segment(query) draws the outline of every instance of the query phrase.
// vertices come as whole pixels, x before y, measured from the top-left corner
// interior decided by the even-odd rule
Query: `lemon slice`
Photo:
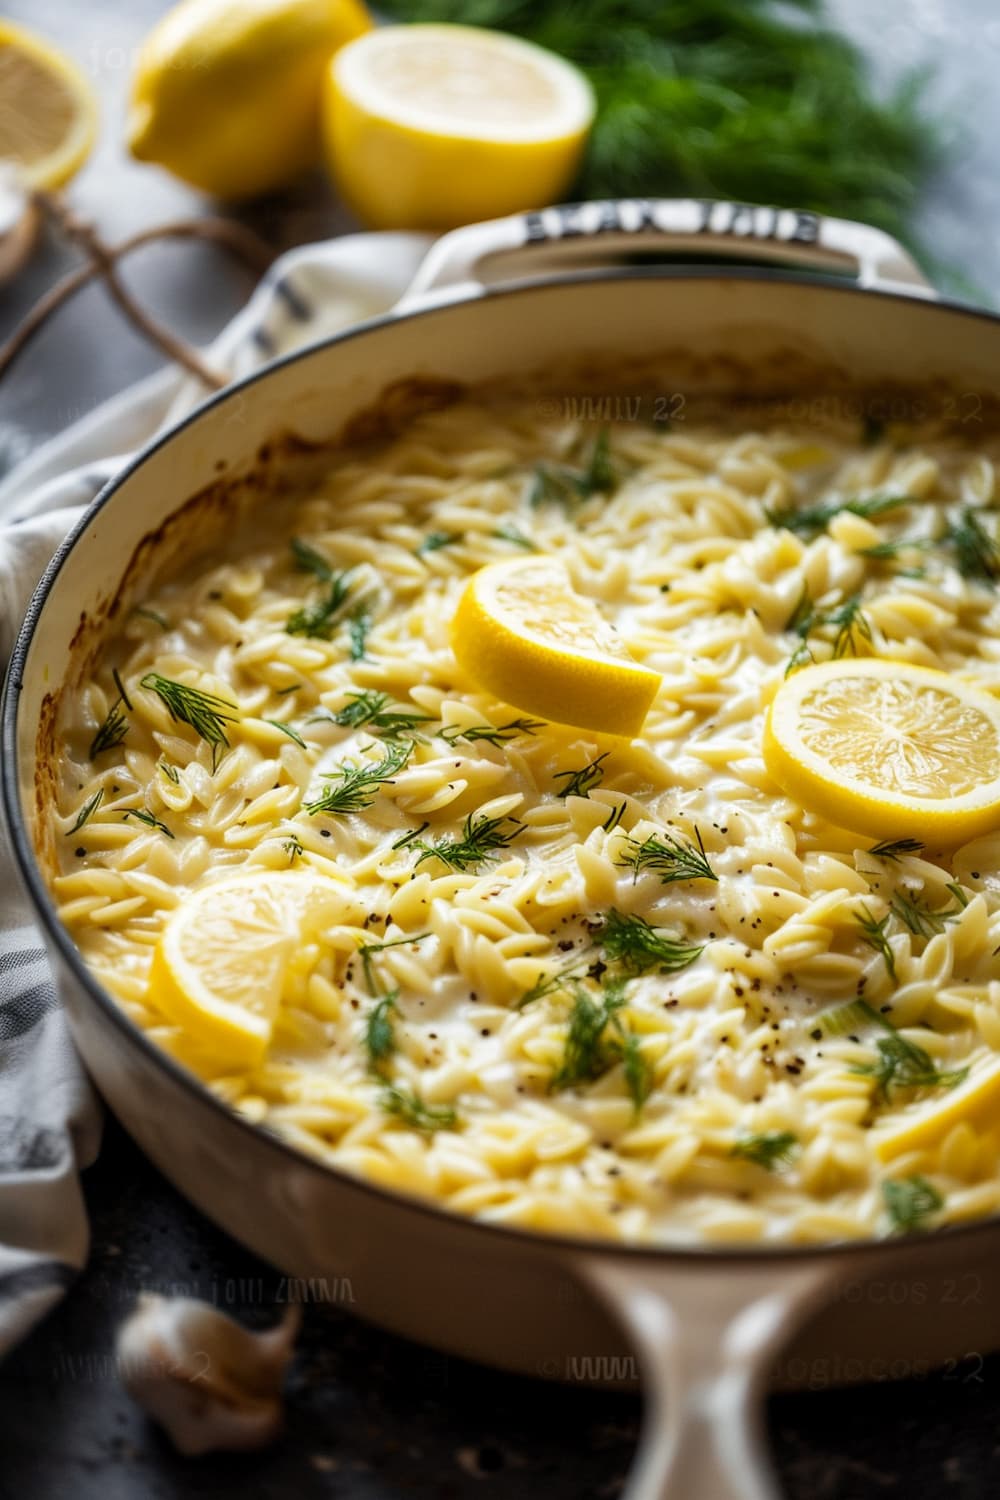
[[[950,1091],[943,1100],[913,1108],[907,1112],[902,1121],[886,1131],[872,1131],[872,1144],[877,1156],[884,1162],[912,1150],[933,1149],[941,1144],[955,1124],[966,1122],[979,1131],[995,1131],[1000,1124],[1000,1063],[993,1063]]]
[[[149,982],[150,1002],[224,1064],[250,1069],[264,1059],[280,1004],[286,970],[297,948],[333,924],[363,920],[363,911],[348,885],[306,872],[254,870],[206,885],[187,896],[169,917],[154,953]]]
[[[373,24],[361,0],[181,0],[156,23],[141,49],[132,83],[127,126],[128,147],[138,159],[157,163],[200,190],[230,201],[249,198],[284,186],[320,160],[320,110],[326,66],[336,49],[365,31]]]
[[[54,189],[65,183],[79,168],[91,150],[96,130],[97,106],[92,88],[75,63],[40,37],[5,20],[0,20],[0,149],[0,160],[14,162],[24,183],[31,188]]]
[[[782,683],[770,707],[765,724],[763,754],[770,774],[796,801],[840,827],[880,838],[914,837],[935,845],[955,845],[1000,825],[1000,702],[989,694],[940,671],[887,660],[830,661],[803,669]]]
[[[442,229],[558,202],[575,174],[594,113],[594,98],[587,80],[570,64],[542,48],[505,34],[459,25],[419,24],[378,29],[344,47],[328,69],[324,110],[324,132],[329,169],[346,203],[371,227],[382,228]]]
[[[476,572],[465,587],[452,624],[452,644],[457,660],[484,688],[511,705],[556,722],[631,737],[639,732],[661,682],[660,674],[638,663],[593,601],[573,592],[566,569],[555,560],[541,558],[495,563]]]

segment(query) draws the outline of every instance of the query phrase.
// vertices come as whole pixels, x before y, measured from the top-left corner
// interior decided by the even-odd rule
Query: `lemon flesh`
[[[803,669],[782,683],[767,713],[763,743],[764,760],[774,780],[807,809],[848,830],[882,838],[913,837],[937,846],[955,845],[1000,825],[1000,702],[985,691],[935,670],[889,660],[832,661]]]
[[[55,189],[69,180],[80,167],[92,148],[97,126],[97,106],[93,91],[79,67],[45,40],[5,20],[0,20],[0,161],[14,162],[21,180],[30,188]]]
[[[320,109],[324,69],[337,48],[366,31],[373,24],[360,0],[182,0],[152,30],[141,51],[133,80],[127,125],[128,147],[138,159],[158,163],[198,189],[223,199],[236,200],[256,196],[282,187],[320,160]]]
[[[486,566],[473,575],[463,591],[451,627],[452,646],[459,664],[484,688],[511,705],[551,721],[626,737],[638,734],[659,687],[661,675],[637,662],[594,602],[574,592],[564,566],[550,559],[518,559]]]
[[[327,69],[323,122],[327,165],[343,199],[370,227],[439,230],[557,202],[575,176],[594,114],[594,96],[584,76],[556,55],[519,39],[472,26],[418,25],[381,28],[342,49]]]
[[[289,963],[300,947],[334,924],[361,922],[364,913],[347,885],[306,872],[254,871],[205,885],[186,897],[170,915],[155,950],[149,978],[149,1002],[225,1065],[249,1069],[259,1064],[266,1053],[281,1004],[283,986]]]

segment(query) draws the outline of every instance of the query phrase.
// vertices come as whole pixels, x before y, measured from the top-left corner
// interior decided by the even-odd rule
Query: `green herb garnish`
[[[462,740],[469,742],[485,741],[498,746],[522,734],[533,735],[538,729],[546,727],[544,721],[525,718],[520,718],[499,726],[486,724],[470,726],[466,728],[455,725],[444,727],[440,732],[440,737],[451,746]]]
[[[157,762],[157,767],[167,780],[175,785],[180,785],[180,777],[179,770],[175,767],[164,761]]]
[[[500,850],[507,848],[523,830],[523,824],[505,815],[494,817],[471,813],[466,817],[461,836],[457,838],[446,838],[429,845],[416,840],[413,845],[423,851],[417,861],[417,866],[434,856],[448,867],[461,872],[473,870]]]
[[[607,430],[603,428],[596,438],[587,461],[581,468],[575,469],[566,464],[540,463],[535,467],[528,501],[533,508],[548,502],[558,503],[571,508],[596,493],[610,493],[618,486],[620,475],[612,458]]]
[[[993,585],[1000,579],[1000,548],[995,537],[986,530],[976,511],[966,505],[960,512],[958,518],[949,522],[943,540],[954,549],[956,566],[964,578]]]
[[[576,983],[586,977],[587,968],[581,968],[572,962],[551,974],[541,975],[534,985],[519,998],[515,1005],[515,1009],[521,1009],[538,1000],[573,987]]]
[[[651,1070],[642,1054],[639,1038],[623,1026],[620,1012],[625,1003],[626,979],[618,979],[606,985],[598,1002],[577,985],[567,1033],[563,1062],[550,1081],[550,1090],[556,1090],[594,1081],[618,1063],[622,1063],[627,1089],[637,1113],[648,1097],[652,1084]]]
[[[969,1072],[967,1068],[945,1071],[939,1070],[928,1053],[921,1046],[906,1039],[889,1020],[864,1000],[856,1000],[819,1015],[818,1020],[821,1028],[829,1035],[847,1035],[866,1026],[876,1026],[888,1034],[877,1041],[878,1061],[851,1069],[854,1074],[874,1077],[878,1095],[887,1100],[893,1088],[943,1087],[950,1088],[963,1081]]]
[[[134,616],[146,619],[157,625],[161,630],[165,631],[170,628],[170,622],[161,614],[145,606],[135,606],[131,612]]]
[[[864,942],[881,956],[891,980],[896,981],[895,957],[887,935],[887,929],[890,918],[888,912],[882,919],[876,919],[867,906],[863,906],[860,913],[854,913],[854,919],[862,934]]]
[[[145,809],[130,809],[122,813],[122,821],[132,818],[144,825],[161,832],[170,839],[174,841],[175,837],[172,831],[149,811]]]
[[[285,631],[291,635],[300,635],[318,639],[328,640],[332,638],[341,612],[350,595],[350,581],[353,570],[345,570],[330,579],[325,593],[315,602],[305,605],[292,613],[286,622]]]
[[[460,536],[453,533],[441,531],[432,531],[425,536],[417,549],[417,555],[423,555],[443,549],[462,540]]]
[[[99,788],[91,797],[86,800],[81,808],[73,825],[67,832],[65,836],[77,833],[89,820],[101,805],[104,795],[103,788]]]
[[[279,730],[291,739],[303,749],[307,748],[306,743],[302,737],[291,725],[284,721],[279,721],[271,719],[265,719],[264,721]]]
[[[659,928],[655,928],[639,915],[626,915],[612,908],[604,916],[602,944],[606,956],[634,973],[641,973],[653,968],[661,972],[672,972],[685,968],[696,960],[704,950],[704,945],[691,945]]]
[[[398,989],[384,994],[370,1010],[367,1017],[364,1037],[370,1072],[380,1076],[396,1048],[393,1018],[397,1011]]]
[[[904,838],[896,840],[883,841],[870,848],[867,852],[872,855],[893,861],[897,863],[902,855],[918,855],[925,847],[922,842],[912,838]]]
[[[557,792],[557,796],[564,799],[570,796],[588,797],[591,789],[600,784],[603,778],[603,763],[611,752],[606,751],[580,769],[554,773],[554,779],[564,781],[565,785]]]
[[[187,723],[212,749],[214,771],[219,747],[230,748],[225,725],[238,721],[238,707],[228,700],[152,672],[140,678],[140,687],[155,693],[165,706],[172,721]]]
[[[417,827],[409,830],[394,841],[390,846],[392,850],[398,850],[406,847],[418,840],[430,825],[427,820]]]
[[[348,618],[349,654],[352,662],[366,660],[367,639],[373,624],[372,614],[365,606],[360,605],[351,612]]]
[[[347,694],[348,703],[333,715],[333,722],[342,727],[358,727],[367,725],[388,738],[398,737],[402,733],[414,733],[419,725],[432,722],[431,716],[411,712],[403,708],[387,708],[391,700],[388,694],[372,690],[365,690]]]
[[[290,864],[293,864],[297,858],[301,858],[304,854],[304,848],[297,835],[293,834],[283,841],[282,847],[288,856]]]
[[[624,815],[627,805],[624,799],[615,805],[602,825],[602,828],[605,833],[609,833],[620,824]]]
[[[506,541],[527,551],[534,552],[538,550],[536,544],[512,523],[506,523],[489,533],[494,538]]]
[[[915,935],[922,938],[929,938],[945,931],[946,925],[961,914],[962,906],[935,911],[925,902],[903,891],[897,891],[890,900],[890,911]]]
[[[93,759],[102,752],[115,747],[123,741],[128,733],[129,723],[120,698],[112,704],[105,719],[94,735],[89,750],[89,758]]]
[[[300,538],[294,536],[290,542],[290,548],[296,568],[300,571],[312,573],[320,582],[329,582],[335,577],[335,571],[328,562],[317,550]]]
[[[374,956],[391,948],[413,944],[419,944],[431,935],[427,931],[412,937],[403,937],[371,943],[362,943],[358,948],[369,993],[373,996],[379,992],[379,988],[373,962]]]
[[[393,782],[395,774],[406,766],[414,747],[413,741],[397,741],[388,747],[379,761],[346,762],[341,768],[325,777],[327,784],[319,797],[305,804],[305,809],[310,815],[323,814],[331,815],[361,812],[372,805],[380,788]]]
[[[699,829],[694,829],[696,844],[667,834],[650,836],[641,842],[628,838],[628,851],[615,861],[620,867],[631,868],[636,879],[643,870],[648,870],[658,875],[662,884],[701,879],[717,882],[718,878],[708,860]]]
[[[839,605],[827,611],[818,611],[805,588],[785,629],[799,634],[800,643],[786,667],[786,676],[814,658],[809,643],[812,634],[824,628],[833,628],[837,631],[832,644],[834,660],[858,655],[860,643],[872,644],[872,630],[870,622],[862,610],[859,595],[850,596]]]
[[[789,1131],[772,1130],[761,1133],[754,1133],[740,1136],[731,1149],[730,1156],[749,1161],[770,1172],[788,1164],[800,1144],[797,1136]]]
[[[883,1200],[893,1233],[909,1233],[925,1229],[929,1218],[944,1207],[944,1198],[927,1179],[919,1175],[914,1175],[904,1179],[893,1179],[882,1182]]]
[[[815,506],[775,512],[765,508],[765,517],[772,527],[785,529],[804,536],[814,536],[826,530],[830,522],[839,514],[848,513],[867,519],[873,519],[905,506],[916,503],[912,496],[877,495],[823,503]]]
[[[381,1097],[381,1106],[385,1112],[398,1118],[415,1129],[431,1132],[436,1130],[457,1128],[459,1121],[455,1110],[447,1106],[430,1106],[413,1093],[394,1085],[384,1091]]]

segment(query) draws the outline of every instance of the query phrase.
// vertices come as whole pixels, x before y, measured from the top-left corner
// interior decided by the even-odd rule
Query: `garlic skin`
[[[119,1329],[115,1347],[122,1379],[127,1391],[167,1432],[176,1448],[188,1457],[214,1450],[258,1449],[276,1439],[283,1425],[282,1385],[301,1320],[301,1307],[290,1304],[279,1324],[263,1332],[250,1331],[204,1301],[142,1293],[136,1307]]]

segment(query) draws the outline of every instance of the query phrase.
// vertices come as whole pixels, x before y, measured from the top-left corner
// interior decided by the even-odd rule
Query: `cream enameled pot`
[[[134,588],[182,533],[164,523],[200,492],[251,483],[265,465],[264,440],[292,433],[312,444],[331,439],[401,380],[416,388],[563,371],[534,381],[541,400],[567,400],[570,371],[585,372],[590,391],[629,394],[622,370],[660,365],[664,383],[641,388],[645,414],[682,418],[685,403],[705,388],[769,392],[806,405],[818,370],[843,402],[865,392],[865,415],[924,398],[972,421],[1000,395],[1000,320],[937,301],[900,247],[875,230],[802,213],[691,201],[588,203],[461,230],[436,244],[406,300],[393,313],[284,359],[223,392],[152,444],[105,489],[54,559],[32,601],[11,662],[3,709],[3,794],[17,861],[37,910],[81,1051],[106,1100],[148,1154],[191,1200],[248,1246],[287,1272],[349,1293],[353,1311],[405,1336],[505,1368],[569,1381],[644,1384],[647,1418],[629,1500],[766,1500],[775,1493],[759,1434],[760,1402],[768,1384],[805,1387],[908,1376],[1000,1346],[1000,1294],[991,1269],[1000,1251],[997,1221],[901,1241],[817,1250],[679,1252],[543,1237],[459,1219],[323,1166],[233,1115],[132,1025],[86,970],[54,911],[34,848],[54,696],[81,654],[100,640],[126,577]],[[650,255],[680,252],[754,261],[754,267],[651,264]]]

